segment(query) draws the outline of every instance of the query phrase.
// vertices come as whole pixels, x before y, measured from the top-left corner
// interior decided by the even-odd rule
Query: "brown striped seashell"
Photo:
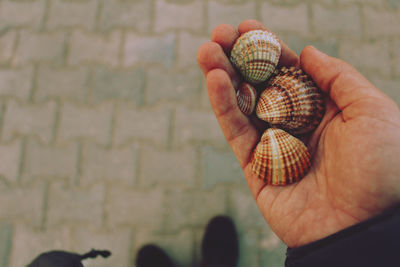
[[[255,174],[266,183],[272,185],[287,185],[297,182],[305,176],[309,170],[311,165],[310,160],[310,155],[305,145],[300,140],[280,129],[274,128],[269,128],[263,134],[260,141],[253,152],[251,160],[252,166],[252,172]]]
[[[230,59],[233,64],[241,73],[246,81],[255,84],[266,81],[273,73],[278,63],[281,53],[281,47],[278,39],[274,34],[267,31],[259,30],[254,30],[245,33],[237,39],[232,49]]]
[[[256,105],[257,97],[257,92],[255,88],[251,85],[247,83],[242,83],[239,88],[237,92],[237,100],[239,109],[246,115],[250,115],[254,110]]]
[[[256,107],[256,113],[259,118],[269,123],[273,127],[284,129],[294,134],[300,134],[309,132],[315,129],[322,119],[324,112],[324,103],[322,94],[311,78],[300,69],[293,67],[289,68],[283,67],[279,70],[275,71],[275,75],[269,81],[267,87],[262,93]]]

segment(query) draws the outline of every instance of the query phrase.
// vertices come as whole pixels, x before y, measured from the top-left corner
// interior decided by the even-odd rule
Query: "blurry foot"
[[[225,216],[216,216],[211,220],[207,226],[203,239],[202,244],[202,265],[208,267],[212,267],[216,266],[221,267],[236,267],[238,261],[239,251],[237,233],[233,221],[229,217]]]
[[[157,246],[153,245],[145,245],[138,251],[136,259],[136,266],[139,267],[173,267],[173,264],[171,260],[168,256],[162,249]]]

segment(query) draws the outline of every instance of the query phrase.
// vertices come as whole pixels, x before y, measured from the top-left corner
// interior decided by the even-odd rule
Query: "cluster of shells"
[[[324,113],[324,101],[320,91],[311,78],[300,69],[293,67],[284,67],[277,69],[277,65],[281,54],[281,48],[278,38],[273,34],[267,31],[255,30],[246,33],[239,37],[232,48],[230,59],[233,64],[242,75],[245,81],[239,87],[237,91],[238,106],[243,113],[249,116],[255,111],[257,117],[268,123],[270,127],[264,132],[251,157],[252,170],[254,174],[268,184],[275,185],[287,185],[298,181],[306,175],[311,166],[310,155],[306,146],[296,136],[313,131],[319,125]],[[261,88],[261,95],[254,87]]]

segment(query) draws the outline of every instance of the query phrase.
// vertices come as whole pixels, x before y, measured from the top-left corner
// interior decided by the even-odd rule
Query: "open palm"
[[[251,172],[250,155],[259,140],[261,133],[254,120],[243,115],[237,107],[235,90],[241,79],[230,63],[227,56],[239,35],[250,30],[266,29],[259,21],[244,21],[236,31],[231,25],[220,25],[213,31],[212,41],[203,45],[198,52],[198,62],[206,77],[209,96],[212,107],[226,138],[241,165],[248,184],[261,212],[275,233],[291,248],[306,244],[324,237],[371,217],[400,202],[400,115],[400,111],[396,104],[372,85],[359,73],[349,65],[342,61],[328,56],[311,47],[305,48],[299,58],[282,42],[282,53],[279,65],[292,66],[299,66],[310,75],[326,95],[326,113],[319,127],[309,136],[303,137],[312,155],[312,164],[310,172],[300,182],[284,187],[266,185]]]

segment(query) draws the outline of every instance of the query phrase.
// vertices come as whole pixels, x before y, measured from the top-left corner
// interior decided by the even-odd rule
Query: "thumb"
[[[339,109],[343,111],[347,107],[359,100],[364,100],[376,98],[386,98],[385,95],[376,88],[361,74],[353,67],[347,63],[339,59],[326,55],[315,48],[311,46],[307,46],[302,52],[300,57],[301,67],[306,73],[312,77],[321,90],[328,94],[330,97],[336,104]]]

